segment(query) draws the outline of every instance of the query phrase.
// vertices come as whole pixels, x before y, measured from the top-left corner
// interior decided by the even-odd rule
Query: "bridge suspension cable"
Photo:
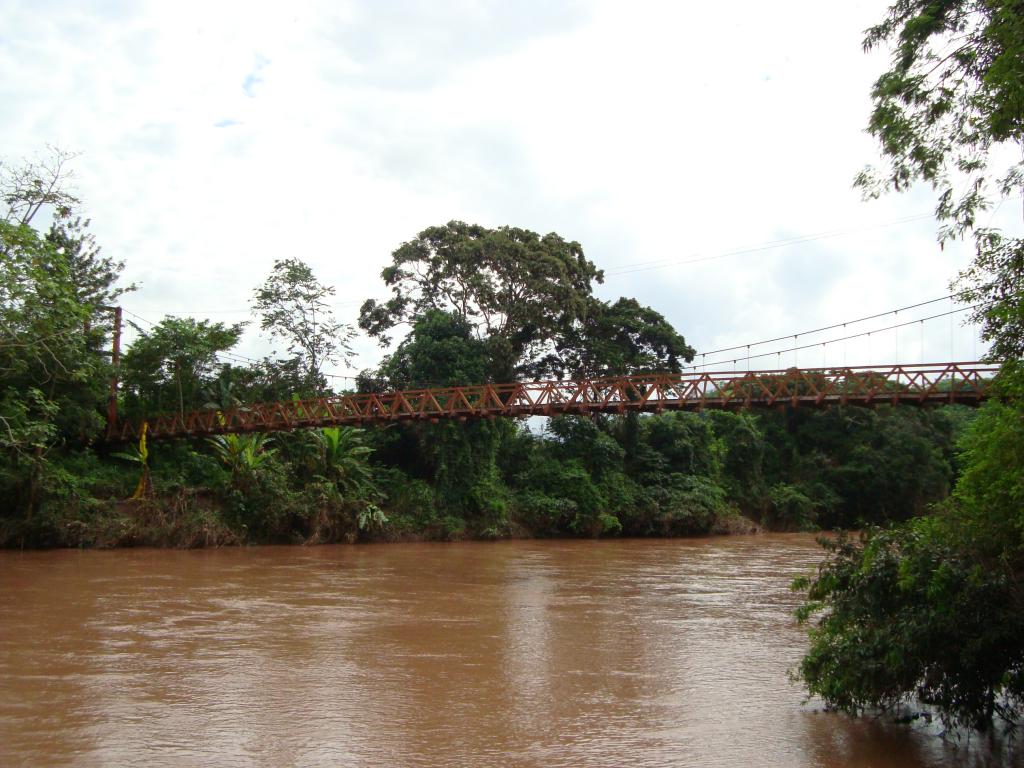
[[[953,299],[964,294],[964,292],[958,292],[933,299],[877,313],[867,316],[818,328],[792,333],[769,339],[709,351],[700,353],[701,356],[711,355],[745,349],[801,336],[811,335],[822,332],[875,319],[944,301]]]
[[[898,329],[915,325],[921,328],[920,349],[924,348],[923,326],[925,322],[949,316],[951,324],[951,351],[952,355],[953,325],[952,320],[954,315],[988,305],[980,304],[951,309],[950,311],[870,330],[822,341],[818,341],[800,345],[795,343],[790,347],[752,354],[751,348],[789,339],[796,341],[802,336],[807,336],[853,325],[915,309],[948,300],[952,302],[964,292],[959,292],[830,325],[749,343],[716,349],[698,354],[702,362],[684,366],[682,370],[695,370],[712,365],[730,363],[734,366],[743,359],[749,371],[751,361],[775,356],[781,359],[782,354],[796,354],[801,351],[822,347],[822,366],[825,367],[825,350],[828,345],[863,338],[870,340],[872,336],[889,331]],[[217,356],[230,362],[241,362],[260,365],[263,361],[231,351],[218,352]],[[745,355],[714,361],[707,361],[707,356],[745,350]],[[154,328],[156,323],[126,309],[126,314]],[[327,378],[356,382],[356,377],[329,373],[323,373]],[[439,382],[418,382],[424,386],[439,386]],[[844,366],[846,357],[846,348],[844,343]]]
[[[869,338],[873,335],[896,329],[923,323],[928,321],[953,315],[991,305],[993,301],[978,304],[959,308],[953,310],[884,327],[823,341],[815,342],[783,349],[760,353],[753,355],[747,354],[745,358],[738,357],[731,360],[712,361],[711,364],[730,362],[734,364],[744,358],[749,364],[750,360],[769,356],[786,354],[859,338]],[[795,339],[801,335],[809,335],[810,331],[803,334],[795,334],[775,339],[776,341],[791,338]],[[700,367],[706,367],[707,363],[688,365],[684,370],[694,370]],[[746,348],[743,346],[729,348],[729,351]],[[896,310],[875,317],[884,316],[901,310]],[[846,324],[840,324],[829,328],[845,327]],[[752,344],[745,347],[756,346]]]

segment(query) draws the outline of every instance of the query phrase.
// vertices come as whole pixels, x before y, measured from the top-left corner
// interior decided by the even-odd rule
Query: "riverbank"
[[[298,545],[376,543],[410,543],[436,541],[481,541],[505,539],[606,538],[621,535],[621,528],[611,532],[595,530],[586,535],[558,535],[531,529],[525,521],[509,518],[499,525],[469,521],[444,516],[431,520],[428,525],[400,514],[390,517],[385,514],[377,524],[360,529],[357,521],[330,525],[323,510],[310,510],[307,526],[293,529],[289,537],[269,537],[254,535],[245,524],[232,526],[216,493],[208,489],[186,489],[172,495],[134,500],[94,502],[85,508],[73,505],[63,511],[24,521],[17,525],[5,520],[0,525],[0,549],[38,549],[59,548],[104,549],[143,547],[182,549],[243,546],[253,544],[285,544]],[[752,534],[767,530],[763,525],[731,508],[714,516],[704,530],[673,532],[666,520],[664,533],[648,532],[650,538],[687,536]]]
[[[342,428],[155,442],[114,450],[104,444],[23,457],[0,476],[0,548],[147,546],[185,548],[254,544],[302,544],[367,541],[436,541],[541,538],[676,537],[751,530],[804,531],[884,525],[918,516],[947,497],[956,475],[955,439],[972,414],[959,406],[930,410],[882,406],[874,410],[842,406],[822,411],[794,409],[768,413],[676,412],[650,416],[556,417],[540,435],[507,420],[405,425],[369,430]]]

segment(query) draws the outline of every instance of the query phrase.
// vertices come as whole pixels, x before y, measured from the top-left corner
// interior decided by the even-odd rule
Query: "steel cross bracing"
[[[559,380],[404,390],[385,393],[332,395],[303,400],[257,404],[220,411],[207,410],[178,415],[159,415],[147,420],[149,439],[201,436],[228,433],[263,432],[341,425],[358,426],[403,421],[586,414],[675,409],[732,408],[845,404],[946,403],[978,404],[984,397],[998,366],[973,362],[933,364],[727,372],[658,373],[577,380]],[[137,440],[143,422],[123,421],[110,431],[110,440]]]

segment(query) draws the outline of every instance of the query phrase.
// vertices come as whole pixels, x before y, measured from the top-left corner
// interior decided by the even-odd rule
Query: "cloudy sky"
[[[885,55],[861,52],[862,30],[882,16],[886,2],[570,2],[454,0],[277,3],[0,0],[0,158],[14,163],[53,144],[77,153],[74,181],[104,252],[127,260],[126,278],[143,286],[123,301],[128,310],[153,322],[170,313],[232,322],[250,319],[249,298],[277,258],[300,257],[337,290],[337,314],[353,324],[361,301],[386,295],[379,276],[393,249],[425,227],[457,219],[493,226],[509,224],[577,240],[607,275],[602,297],[632,296],[662,312],[701,351],[781,336],[944,296],[950,279],[970,258],[966,246],[937,247],[928,189],[865,203],[850,183],[858,170],[876,159],[875,144],[865,133],[871,83],[886,65]],[[898,351],[903,361],[971,359],[982,351],[971,330],[942,319],[797,355],[800,364],[890,362]],[[947,302],[798,340],[801,345],[949,311]],[[374,365],[382,354],[373,342],[360,338],[352,370]],[[257,357],[270,349],[253,324],[239,351]],[[759,367],[793,364],[789,354],[757,360]],[[755,348],[754,354],[794,346],[783,342]]]

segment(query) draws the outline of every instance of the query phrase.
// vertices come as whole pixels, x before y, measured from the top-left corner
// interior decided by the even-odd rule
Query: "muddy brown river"
[[[687,540],[527,542],[258,548],[188,551],[159,550],[0,552],[0,766],[743,766],[948,766],[993,764],[984,747],[941,739],[935,726],[908,727],[823,713],[786,676],[807,644],[791,615],[799,598],[787,589],[791,579],[816,564],[821,551],[808,535],[758,535]]]

